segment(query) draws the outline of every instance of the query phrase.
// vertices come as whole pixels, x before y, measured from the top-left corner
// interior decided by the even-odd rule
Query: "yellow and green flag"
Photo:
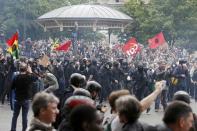
[[[51,46],[51,50],[55,50],[58,46],[59,48],[59,39],[55,39],[52,44]]]
[[[16,59],[20,58],[19,57],[19,53],[18,42],[18,32],[16,32],[11,38],[6,41],[8,47],[7,51]]]

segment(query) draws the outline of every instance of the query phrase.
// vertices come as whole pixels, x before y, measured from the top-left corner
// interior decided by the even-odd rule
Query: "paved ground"
[[[141,115],[140,120],[149,124],[153,125],[158,124],[162,122],[163,112],[162,110],[158,112],[155,112],[152,104],[152,108],[150,112],[150,115],[148,115],[145,113],[144,113]],[[193,99],[191,102],[191,106],[190,104],[191,108],[192,106],[193,112],[197,114],[197,101],[196,103]]]
[[[10,129],[11,124],[12,112],[10,109],[9,105],[7,103],[3,105],[0,104],[0,131],[9,131]],[[141,117],[140,118],[141,121],[148,123],[153,125],[161,123],[162,118],[163,114],[163,111],[160,111],[156,113],[155,111],[154,113],[153,107],[150,112],[150,115],[145,114],[147,113],[142,113]],[[21,118],[21,113],[20,113],[17,124],[17,131],[20,131],[22,126]],[[192,107],[194,112],[197,113],[197,102],[196,104],[193,100],[191,104]],[[32,115],[32,111],[30,111],[28,116],[30,121]]]

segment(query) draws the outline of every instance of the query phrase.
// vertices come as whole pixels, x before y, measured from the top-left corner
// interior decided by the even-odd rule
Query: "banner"
[[[53,50],[59,51],[62,51],[67,52],[69,49],[72,43],[72,41],[68,40],[70,41],[67,41],[63,44],[60,45]]]
[[[148,39],[149,47],[149,48],[153,49],[157,48],[162,45],[166,43],[166,41],[164,37],[163,32],[161,32],[159,33],[152,38]]]
[[[46,55],[44,55],[41,59],[40,57],[38,64],[44,66],[42,67],[47,67],[50,63],[49,57]]]
[[[122,51],[128,55],[130,56],[134,56],[140,51],[140,47],[136,39],[136,38],[133,37],[129,39],[122,48]]]

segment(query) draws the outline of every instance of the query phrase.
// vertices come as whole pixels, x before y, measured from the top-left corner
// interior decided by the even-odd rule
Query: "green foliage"
[[[137,38],[140,43],[147,43],[147,39],[153,36],[163,30],[165,36],[168,43],[173,45],[177,41],[182,41],[190,47],[197,47],[188,44],[196,44],[197,38],[197,0],[150,0],[151,3],[145,4],[139,0],[129,0],[121,10],[130,16],[134,19],[133,23],[125,29],[125,33],[120,34],[121,42],[124,42],[129,37],[133,36]],[[43,14],[51,10],[61,7],[69,5],[88,3],[90,0],[0,0],[0,33],[4,33],[7,38],[11,36],[14,32],[18,30],[22,39],[29,37],[33,39],[41,39],[49,37],[47,36],[57,37],[66,36],[70,37],[71,31],[66,31],[60,32],[51,30],[47,32],[43,32],[43,30],[34,20]],[[80,36],[90,41],[98,40],[104,37],[101,34],[93,33],[91,29],[85,30],[79,30]],[[93,0],[91,1],[97,1]]]
[[[89,3],[89,0],[0,0],[0,32],[2,32],[5,34],[6,38],[10,37],[14,32],[19,31],[20,37],[22,39],[29,37],[33,38],[34,39],[42,39],[49,35],[56,35],[49,32],[47,33],[42,31],[44,30],[40,28],[40,27],[35,21],[38,17],[51,10],[61,7],[69,5],[85,3]],[[59,34],[61,35],[61,31]]]
[[[139,41],[141,43],[147,43],[147,39],[153,36],[161,31],[163,31],[166,38],[169,44],[173,45],[177,40],[183,40],[188,42],[186,43],[193,43],[196,41],[197,29],[197,1],[195,0],[151,0],[149,4],[145,4],[141,2],[137,2],[136,0],[130,0],[126,5],[125,3],[124,12],[126,13],[133,18],[134,18],[134,22],[127,28],[126,33],[128,37],[132,36],[136,37]]]

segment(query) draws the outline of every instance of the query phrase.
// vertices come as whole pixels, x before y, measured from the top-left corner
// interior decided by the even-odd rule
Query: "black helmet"
[[[137,67],[138,71],[143,71],[144,70],[144,66],[141,64],[140,63]]]
[[[82,96],[91,97],[91,95],[89,91],[85,89],[81,88],[76,88],[73,93],[73,96]]]
[[[73,73],[70,77],[70,84],[76,86],[74,87],[78,87],[83,88],[86,84],[86,77],[84,75],[77,73]]]
[[[174,94],[173,99],[174,100],[176,100],[185,102],[189,104],[190,102],[190,97],[188,93],[184,91],[178,91]]]
[[[97,61],[96,60],[92,60],[92,65],[96,65],[95,66],[97,65]]]
[[[179,59],[179,64],[186,64],[187,62],[188,61],[182,58]]]
[[[113,67],[118,68],[120,63],[118,61],[114,61],[113,63]]]
[[[94,91],[99,92],[100,91],[102,87],[101,86],[98,82],[94,81],[88,81],[87,84],[86,88],[90,93]]]
[[[104,68],[108,68],[111,69],[112,65],[113,64],[109,61],[107,62],[106,62],[104,66],[106,67]]]

